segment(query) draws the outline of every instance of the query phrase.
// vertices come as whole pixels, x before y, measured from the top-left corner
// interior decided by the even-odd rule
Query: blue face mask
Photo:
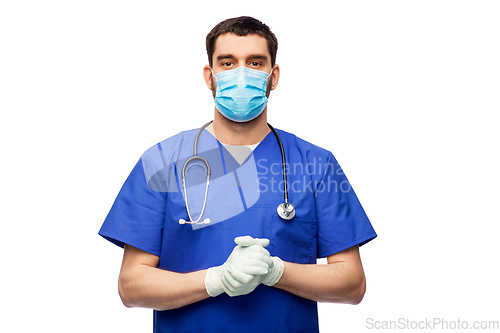
[[[259,116],[265,108],[267,104],[267,99],[266,95],[267,89],[267,80],[271,73],[267,73],[251,69],[242,66],[232,70],[224,71],[214,75],[216,80],[217,86],[215,101],[215,105],[219,112],[227,118],[236,122],[247,122]]]

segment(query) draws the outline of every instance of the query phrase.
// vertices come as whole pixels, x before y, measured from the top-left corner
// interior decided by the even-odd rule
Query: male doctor
[[[215,100],[213,121],[199,137],[199,150],[217,152],[206,156],[211,165],[220,166],[222,174],[227,176],[232,151],[240,146],[248,151],[236,165],[252,164],[259,174],[259,193],[251,204],[244,202],[248,191],[239,184],[246,177],[243,171],[233,170],[241,180],[235,182],[235,195],[229,195],[229,187],[208,191],[208,203],[229,209],[234,196],[242,205],[242,211],[235,215],[199,226],[178,221],[192,221],[186,211],[186,193],[193,188],[182,187],[180,171],[183,162],[192,153],[196,130],[182,132],[148,149],[134,168],[121,190],[99,233],[103,237],[125,249],[119,280],[119,294],[125,306],[154,309],[154,332],[318,332],[317,302],[358,304],[365,294],[365,279],[358,247],[377,237],[355,194],[331,153],[278,129],[289,168],[287,174],[290,201],[295,205],[295,217],[286,221],[277,215],[276,208],[283,200],[283,186],[271,186],[282,182],[283,174],[274,171],[281,168],[281,154],[277,139],[267,124],[267,98],[279,83],[280,67],[276,63],[277,39],[266,25],[251,17],[239,17],[220,22],[208,35],[206,41],[209,64],[204,67],[203,77]],[[159,181],[172,185],[172,190],[160,190]],[[317,265],[316,258],[327,257],[327,265]],[[319,112],[314,110],[303,110],[308,113]],[[273,110],[283,113],[287,110]]]

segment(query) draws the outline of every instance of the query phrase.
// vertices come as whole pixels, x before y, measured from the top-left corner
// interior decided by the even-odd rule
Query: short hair
[[[213,64],[213,56],[215,49],[215,44],[218,37],[223,34],[232,33],[238,36],[245,36],[251,34],[262,36],[267,40],[268,50],[271,56],[271,65],[274,66],[276,59],[278,44],[277,38],[271,31],[267,25],[254,18],[245,16],[233,18],[224,20],[215,26],[206,37],[206,47],[210,68]]]

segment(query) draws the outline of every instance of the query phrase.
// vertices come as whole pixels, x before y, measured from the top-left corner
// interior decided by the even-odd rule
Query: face
[[[246,36],[239,36],[228,33],[218,37],[215,44],[215,50],[213,56],[213,68],[207,65],[204,69],[204,76],[207,86],[213,91],[214,97],[216,88],[215,79],[212,75],[212,69],[214,74],[224,71],[236,69],[241,66],[260,71],[270,73],[272,68],[271,63],[271,56],[269,52],[266,39],[260,36],[251,34]],[[275,64],[273,68],[273,72],[268,82],[268,92],[275,89],[278,83],[279,77],[279,66]]]

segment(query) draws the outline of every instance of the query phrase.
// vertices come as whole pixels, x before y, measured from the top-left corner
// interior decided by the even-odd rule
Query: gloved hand
[[[272,286],[276,284],[282,276],[284,269],[284,263],[279,257],[275,256],[271,258],[273,262],[267,275],[263,276],[265,278],[261,278],[263,284],[268,286]],[[253,239],[248,236],[243,237],[239,237],[235,239],[236,243],[243,246],[247,246],[259,244],[263,245],[265,248],[269,244],[269,240],[265,239]],[[264,246],[262,242],[264,240],[268,242]]]
[[[223,265],[220,266],[210,267],[207,271],[204,281],[207,293],[212,297],[215,297],[223,293],[222,286],[221,278],[222,276],[222,271]]]
[[[269,269],[267,274],[261,274],[258,272],[253,272],[248,269],[238,269],[234,267],[229,262],[222,268],[222,288],[228,295],[233,296],[248,294],[252,291],[261,283],[271,287],[276,284],[282,276],[284,269],[284,262],[278,257],[270,257],[272,260],[272,264],[266,261],[269,265]],[[265,239],[254,239],[249,236],[235,238],[235,241],[239,246],[252,248],[258,245],[264,247],[269,244],[269,240]],[[253,276],[249,279],[248,275],[252,275]],[[269,255],[266,250],[266,255]]]
[[[249,236],[235,238],[235,243],[238,244],[226,262],[222,270],[222,288],[230,297],[248,294],[256,288],[266,277],[273,264],[273,262],[268,251],[263,248],[269,244],[269,239],[255,239]]]
[[[270,258],[273,260],[273,266],[269,271],[266,277],[262,282],[264,284],[268,286],[272,286],[276,284],[279,281],[283,274],[284,270],[284,263],[279,257],[275,256]]]
[[[250,290],[246,294],[254,290],[261,283],[262,283],[268,286],[274,286],[279,280],[283,274],[283,272],[285,265],[279,257],[271,257],[272,262],[269,266],[269,272],[266,274],[255,274],[247,270],[246,273],[254,276],[250,279],[231,267],[232,266],[227,267],[222,270],[222,279],[223,289],[227,294],[229,289],[232,294],[236,292],[232,290],[238,288],[243,291]],[[235,238],[235,243],[241,246],[246,246],[251,247],[257,245],[265,247],[269,244],[269,240],[264,238],[263,239],[253,238],[249,236],[239,237]]]
[[[247,294],[254,290],[268,274],[273,262],[268,251],[263,248],[269,244],[268,239],[255,239],[249,236],[238,237],[234,240],[238,244],[233,250],[231,254],[223,265],[209,268],[205,277],[205,286],[208,294],[213,297],[217,296],[224,292],[231,296],[235,296]]]

